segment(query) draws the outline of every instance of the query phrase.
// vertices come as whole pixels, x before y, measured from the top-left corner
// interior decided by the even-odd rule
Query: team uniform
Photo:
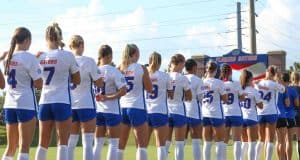
[[[299,98],[299,96],[295,88],[291,86],[288,86],[287,88],[288,94],[290,101],[291,102],[289,107],[286,108],[286,112],[284,113],[286,113],[287,123],[287,127],[290,128],[296,127],[296,124],[295,119],[296,115],[295,108],[296,108],[294,104],[295,99]]]
[[[97,102],[97,123],[96,121],[97,126],[107,126],[112,127],[117,125],[120,124],[122,118],[121,115],[120,107],[119,103],[119,99],[110,99],[112,100],[98,101]],[[104,84],[102,88],[97,88],[96,91],[96,95],[100,94],[107,95],[113,94],[123,87],[126,86],[126,82],[124,77],[119,70],[114,67],[110,65],[104,65],[99,67],[99,69],[103,78],[103,84]]]
[[[242,113],[241,108],[239,104],[239,95],[243,95],[240,84],[238,82],[228,81],[226,82],[224,82],[226,92],[228,96],[228,100],[227,103],[223,103],[222,106],[224,111],[225,121],[225,125],[228,127],[237,127],[242,125]]]
[[[258,122],[261,123],[273,123],[277,121],[278,117],[278,113],[276,104],[277,100],[276,101],[277,95],[278,93],[282,93],[285,91],[285,87],[282,85],[276,82],[269,80],[261,80],[257,85],[256,83],[255,88],[258,89],[262,100],[263,100],[263,107],[262,109],[258,108],[257,110],[258,114]]]
[[[155,71],[154,73],[150,74],[150,78],[152,82],[153,89],[153,93],[147,93],[145,90],[146,100],[146,105],[148,116],[148,120],[149,126],[153,127],[154,128],[160,127],[166,125],[168,122],[168,117],[167,96],[167,90],[172,90],[173,88],[172,87],[171,80],[168,74],[160,71]]]
[[[296,117],[295,115],[296,126],[299,127],[300,127],[300,107],[295,107]],[[293,86],[294,88],[297,92],[298,96],[300,95],[300,86]]]
[[[144,70],[141,64],[135,63],[133,63],[128,66],[126,70],[122,71],[124,72],[125,79],[127,83],[127,91],[126,95],[122,96],[120,99],[120,103],[122,110],[122,122],[129,125],[134,126],[139,126],[143,124],[147,121],[147,114],[146,110],[144,94],[143,81]]]
[[[5,122],[8,124],[20,123],[32,120],[36,115],[37,105],[34,88],[33,81],[40,79],[42,77],[41,72],[38,61],[35,56],[28,52],[24,51],[16,51],[12,56],[10,64],[10,69],[7,81],[8,86],[6,92],[4,107]]]
[[[95,107],[96,109],[94,98],[94,94],[92,89],[93,83],[93,82],[99,79],[100,77],[100,72],[98,71],[98,67],[93,59],[85,56],[75,56],[76,61],[80,68],[81,81],[80,85],[71,84],[72,104],[72,118],[73,122],[79,121],[81,122],[85,122],[92,119],[96,117],[96,112]]]
[[[221,104],[221,100],[220,96],[226,94],[224,83],[220,80],[213,78],[207,78],[203,80],[204,84],[202,88],[203,97],[202,102],[202,112],[203,122],[203,126],[211,126],[216,127],[220,126],[224,124],[224,119],[223,110]]]
[[[255,88],[247,86],[243,91],[243,92],[245,95],[245,100],[244,100],[240,102],[241,106],[242,113],[243,117],[243,126],[246,127],[250,127],[256,125],[258,122],[257,112],[257,108],[256,106],[257,104],[262,102],[262,100],[259,93]]]
[[[40,64],[42,68],[42,75],[44,83],[40,99],[40,106],[38,116],[41,121],[53,120],[58,121],[62,121],[66,120],[72,116],[71,105],[72,104],[70,90],[70,74],[74,74],[79,71],[79,67],[72,53],[67,51],[56,49],[43,54],[40,57]]]
[[[283,92],[285,93],[278,93],[277,105],[278,109],[278,115],[277,126],[275,127],[280,128],[282,128],[287,127],[288,124],[287,123],[286,108],[289,107],[285,105],[285,99],[288,98],[289,98],[289,96],[288,92]]]
[[[184,104],[184,91],[191,89],[189,82],[189,80],[183,74],[175,72],[170,72],[169,75],[171,79],[172,84],[174,93],[174,95],[173,99],[168,98],[168,102],[169,120],[169,126],[172,127],[179,127],[183,126],[187,124],[186,109],[185,105]]]
[[[192,94],[192,99],[190,102],[186,101],[185,102],[186,111],[186,115],[188,119],[188,125],[192,127],[201,124],[201,109],[199,99],[199,95],[201,95],[201,89],[203,85],[203,81],[198,77],[197,76],[192,74],[187,74],[189,75],[185,75],[189,81],[190,83]]]

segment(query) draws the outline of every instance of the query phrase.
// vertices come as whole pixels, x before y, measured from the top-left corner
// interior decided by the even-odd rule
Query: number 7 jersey
[[[72,53],[67,51],[55,49],[43,54],[40,57],[40,63],[42,70],[42,75],[44,83],[42,91],[40,100],[39,104],[45,104],[58,103],[71,104],[70,85],[70,75],[75,73],[79,71],[79,67]]]

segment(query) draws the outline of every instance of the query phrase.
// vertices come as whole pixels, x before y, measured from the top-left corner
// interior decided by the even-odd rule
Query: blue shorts
[[[96,116],[96,110],[94,109],[72,109],[72,122],[86,122],[95,118]]]
[[[225,116],[225,126],[228,127],[239,127],[243,125],[243,120],[241,116]]]
[[[64,121],[68,119],[72,116],[72,111],[71,106],[70,104],[58,103],[53,103],[51,104],[41,104],[39,109],[38,116],[39,120],[44,121],[51,120],[60,121]]]
[[[258,115],[258,123],[276,123],[278,119],[278,115],[276,114],[272,114],[274,115]]]
[[[18,109],[12,109],[4,108],[4,116],[5,122],[6,124],[10,124],[26,122],[31,120],[35,117],[36,117],[37,114],[35,110]]]
[[[122,111],[122,123],[132,126],[136,127],[137,126],[143,125],[147,120],[147,115],[146,110],[133,108],[123,108]]]
[[[243,119],[243,127],[251,127],[258,124],[258,122],[253,120],[247,119]]]
[[[168,115],[156,113],[151,113],[153,114],[148,114],[148,123],[150,127],[155,128],[161,127],[162,126],[166,126],[164,125],[168,124]]]
[[[190,127],[201,125],[201,119],[198,119],[187,117],[187,125]]]
[[[186,125],[187,125],[187,117],[182,115],[174,114],[170,114],[169,119],[169,127],[180,127]]]
[[[224,119],[216,118],[203,117],[202,123],[203,121],[203,126],[209,126],[218,127],[224,125]]]
[[[96,126],[105,126],[112,127],[116,126],[120,124],[122,120],[122,116],[118,114],[108,113],[97,112],[96,121]]]

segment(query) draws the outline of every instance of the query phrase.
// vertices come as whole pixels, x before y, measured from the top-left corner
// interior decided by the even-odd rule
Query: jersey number
[[[134,77],[125,77],[125,79],[127,83],[127,92],[130,92],[133,88],[134,84],[133,83]]]
[[[226,104],[229,105],[233,104],[234,100],[234,94],[232,93],[228,93],[228,99]]]
[[[48,76],[46,80],[46,83],[44,84],[49,85],[51,81],[55,71],[55,67],[45,67],[44,70],[45,71],[49,72]]]
[[[213,91],[209,91],[205,93],[203,99],[203,103],[212,103],[213,99],[213,95],[211,95],[215,92]]]
[[[251,106],[251,99],[247,98],[245,100],[241,102],[241,106],[247,109],[249,109]]]
[[[148,93],[148,91],[146,95],[147,99],[156,99],[158,96],[158,86],[155,84],[153,84],[153,92],[152,93]]]
[[[262,99],[269,102],[271,99],[271,94],[272,96],[271,92],[269,92],[264,95],[264,92],[263,91],[259,91],[260,95],[261,95],[261,99]]]
[[[9,73],[9,75],[7,81],[9,85],[11,85],[12,88],[16,88],[17,82],[15,78],[16,74],[16,69],[12,69]]]

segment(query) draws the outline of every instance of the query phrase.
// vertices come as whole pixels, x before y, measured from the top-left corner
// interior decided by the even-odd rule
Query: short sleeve
[[[222,81],[218,81],[218,84],[216,84],[217,86],[215,87],[218,87],[218,91],[220,95],[225,95],[226,93],[225,86],[223,82]]]
[[[188,79],[184,76],[182,76],[183,78],[183,82],[182,80],[183,86],[184,91],[186,91],[190,89],[191,89],[190,83]]]
[[[255,98],[254,96],[256,102],[257,103],[255,104],[260,103],[264,101],[262,100],[260,95],[258,91],[256,90],[255,90],[254,94]]]
[[[38,62],[37,58],[36,58],[32,56],[32,58],[30,58],[30,63],[28,64],[30,64],[27,69],[28,69],[28,72],[30,76],[33,80],[36,80],[42,78],[42,74],[40,66]]]
[[[285,91],[285,87],[283,85],[276,82],[275,83],[275,87],[276,91],[281,92],[279,93],[284,93]]]
[[[172,80],[170,76],[167,74],[165,74],[165,76],[167,80],[166,84],[167,82],[167,90],[173,90]]]
[[[92,58],[90,61],[90,67],[91,67],[90,71],[90,75],[93,81],[95,81],[101,78],[101,73],[96,64],[94,60]]]
[[[121,72],[120,71],[116,69],[115,71],[114,78],[114,82],[118,89],[122,88],[122,87],[126,86],[126,82],[125,78]]]
[[[79,65],[78,65],[76,60],[74,56],[74,54],[73,56],[70,52],[69,54],[69,58],[70,66],[70,73],[73,74],[74,74],[79,71]]]

